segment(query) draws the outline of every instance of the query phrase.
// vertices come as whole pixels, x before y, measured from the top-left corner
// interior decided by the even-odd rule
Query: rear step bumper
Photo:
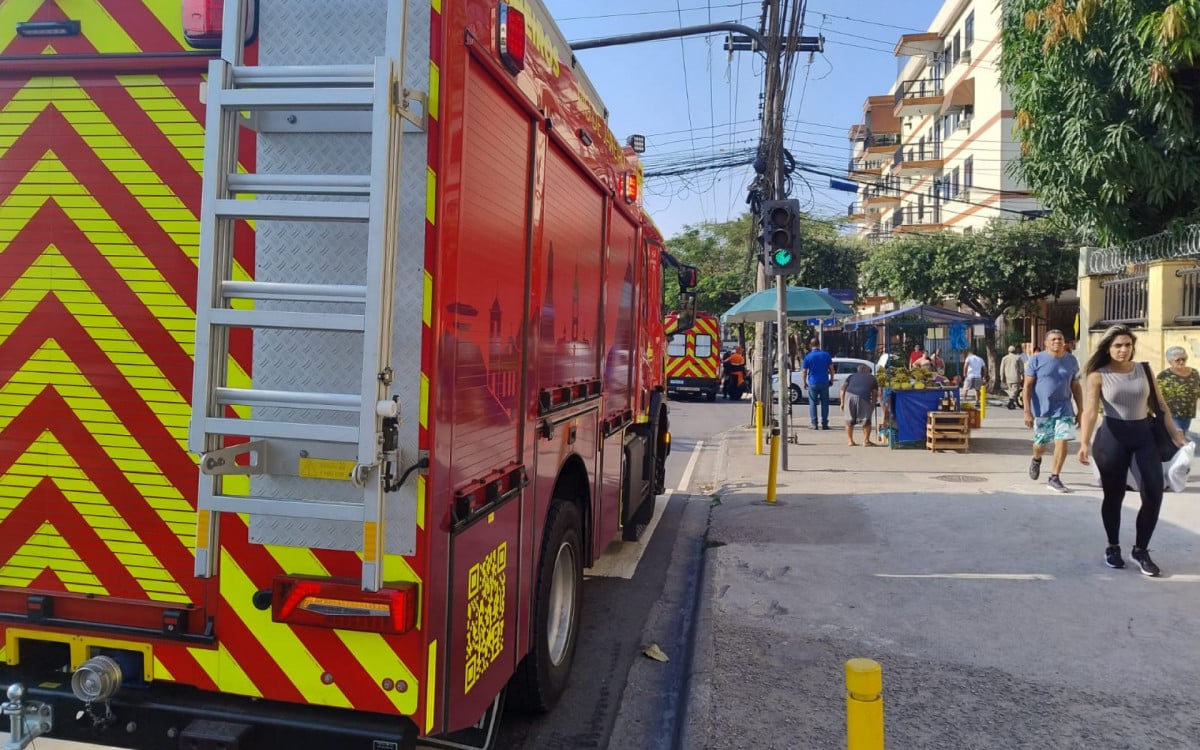
[[[157,683],[148,688],[124,688],[111,702],[112,720],[99,730],[85,711],[83,703],[72,694],[69,679],[37,679],[12,667],[0,665],[0,697],[12,682],[23,682],[25,689],[24,701],[45,703],[53,706],[53,730],[42,737],[147,750],[275,750],[279,748],[298,750],[414,750],[418,732],[410,718],[253,699],[213,693],[168,683]],[[103,709],[97,704],[92,713],[103,716]],[[9,731],[6,724],[0,732]]]

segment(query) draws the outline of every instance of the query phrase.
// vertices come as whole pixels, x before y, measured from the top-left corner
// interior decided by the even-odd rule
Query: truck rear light
[[[515,74],[523,70],[525,66],[526,36],[524,14],[516,10],[506,3],[500,3],[498,13],[498,50],[501,61],[510,72]]]
[[[621,196],[627,204],[633,204],[637,202],[639,198],[639,191],[640,187],[638,178],[638,174],[632,171],[629,171],[624,173],[621,179]]]
[[[317,579],[278,577],[273,581],[272,616],[273,621],[290,624],[394,634],[405,633],[415,628],[418,590],[416,584],[406,583],[388,587],[375,592],[362,591],[358,583]]]
[[[222,36],[224,0],[184,0],[182,4],[182,22],[184,38],[191,47],[202,49],[220,49]],[[244,41],[248,44],[252,39],[256,30],[257,0],[246,0],[245,32]]]

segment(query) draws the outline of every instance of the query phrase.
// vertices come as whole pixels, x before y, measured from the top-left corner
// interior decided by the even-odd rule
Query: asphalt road
[[[699,401],[671,401],[672,452],[667,467],[668,493],[658,498],[658,521],[637,544],[616,542],[595,568],[585,573],[581,636],[568,689],[559,705],[549,714],[531,716],[510,712],[504,717],[497,747],[503,750],[603,750],[610,747],[669,747],[674,745],[686,676],[694,599],[699,575],[700,542],[706,527],[714,459],[722,432],[751,421],[750,401],[730,402],[720,398],[714,403]],[[668,654],[669,662],[652,661],[642,653],[652,642]]]

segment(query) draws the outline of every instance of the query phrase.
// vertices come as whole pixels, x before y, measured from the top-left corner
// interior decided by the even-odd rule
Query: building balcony
[[[940,77],[904,80],[894,92],[894,114],[898,117],[921,117],[935,115],[941,111],[944,101],[944,92],[943,83]]]
[[[941,52],[945,44],[945,36],[935,32],[902,34],[894,50],[895,57],[921,56],[934,56]]]
[[[890,241],[894,238],[894,233],[890,227],[886,227],[876,226],[869,230],[865,235],[865,239],[872,244],[879,244]]]
[[[892,231],[899,234],[917,232],[924,232],[939,231],[947,228],[942,222],[942,212],[940,204],[935,204],[919,208],[915,204],[899,208],[893,213],[892,224]]]
[[[852,125],[849,131],[849,139],[853,142],[861,142],[866,140],[869,134],[867,126],[862,123]]]
[[[890,153],[896,147],[900,145],[901,141],[900,133],[894,132],[892,133],[868,133],[865,143],[868,153]]]
[[[901,200],[900,190],[898,181],[892,180],[868,185],[864,190],[862,200],[864,208],[869,212],[875,212],[886,208],[898,206]]]
[[[886,159],[880,158],[864,158],[851,159],[848,168],[848,172],[851,177],[858,175],[880,175],[886,163]]]
[[[867,217],[864,211],[863,206],[860,202],[856,201],[849,204],[847,211],[847,217],[849,222],[854,223],[860,223],[866,221]]]
[[[942,154],[942,143],[935,142],[902,147],[896,150],[893,161],[893,172],[902,174],[907,177],[935,175],[941,172],[945,163]]]

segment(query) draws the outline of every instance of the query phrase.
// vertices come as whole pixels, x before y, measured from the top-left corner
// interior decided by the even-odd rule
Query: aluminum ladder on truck
[[[371,65],[243,66],[245,0],[227,0],[224,9],[221,59],[210,62],[200,232],[192,418],[189,429],[189,448],[201,456],[195,571],[200,578],[216,575],[219,557],[219,515],[227,512],[310,521],[359,522],[363,530],[362,588],[369,591],[380,589],[384,548],[384,498],[395,476],[397,403],[390,399],[393,290],[397,251],[397,212],[403,119],[424,128],[424,94],[405,90],[402,46],[406,0],[388,0],[388,27],[401,33],[389,36],[389,49]],[[361,284],[322,284],[234,280],[234,225],[238,221],[360,222],[367,224],[366,274]],[[370,175],[308,175],[239,173],[238,143],[246,118],[265,112],[342,112],[370,119]],[[321,393],[228,387],[231,327],[255,330],[327,331],[363,336],[359,393]],[[224,477],[267,473],[273,440],[341,445],[345,454],[357,449],[352,480],[362,491],[361,502],[296,497],[269,497],[226,494]],[[226,412],[232,406],[278,407],[310,414],[317,411],[358,413],[357,427],[316,422],[231,418]],[[311,302],[350,305],[362,314],[303,311]],[[419,114],[409,108],[412,101],[420,104]]]

